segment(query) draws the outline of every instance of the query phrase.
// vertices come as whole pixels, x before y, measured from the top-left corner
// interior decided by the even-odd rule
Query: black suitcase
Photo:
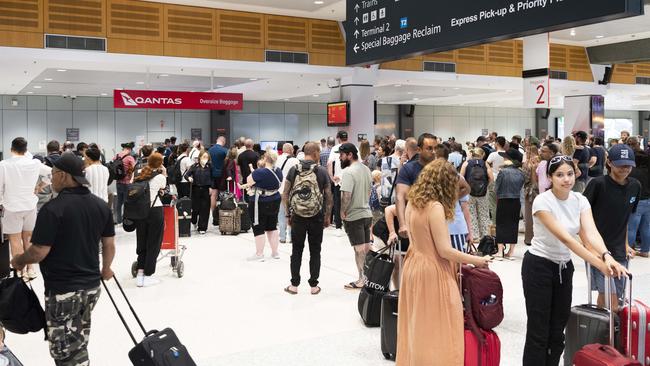
[[[114,300],[104,281],[102,283],[122,322],[135,345],[128,353],[129,358],[134,366],[196,366],[184,345],[182,345],[172,329],[166,328],[161,331],[153,330],[147,332],[125,294],[115,275],[113,278],[126,301],[138,324],[146,336],[139,344],[135,338]]]
[[[187,197],[182,197],[176,201],[176,207],[178,211],[179,221],[179,237],[191,237],[191,224],[192,206],[192,202],[191,198]]]
[[[237,204],[240,210],[241,218],[241,222],[240,227],[241,233],[245,233],[252,229],[252,223],[251,218],[249,214],[249,207],[248,203],[244,202],[238,202]]]
[[[397,330],[398,308],[399,291],[392,291],[387,293],[383,296],[381,308],[381,349],[385,358],[391,360],[395,360],[397,349]]]
[[[360,292],[358,300],[358,311],[364,323],[367,327],[380,327],[381,315],[382,300],[386,292],[378,290],[374,290],[364,286]]]
[[[598,307],[592,303],[591,278],[591,273],[589,264],[587,264],[588,285],[588,304],[580,305],[572,307],[568,322],[566,328],[566,336],[564,356],[564,362],[565,366],[572,366],[574,355],[587,344],[610,344],[610,311]],[[620,331],[620,319],[618,314],[614,314],[615,343],[614,347],[619,348],[618,342]],[[607,284],[606,286],[606,298],[609,293]]]

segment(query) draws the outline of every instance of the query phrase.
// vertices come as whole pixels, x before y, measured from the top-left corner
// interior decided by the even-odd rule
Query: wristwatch
[[[605,251],[605,252],[601,254],[601,258],[604,262],[605,260],[605,256],[608,255],[612,257],[613,257],[612,253],[609,251]]]

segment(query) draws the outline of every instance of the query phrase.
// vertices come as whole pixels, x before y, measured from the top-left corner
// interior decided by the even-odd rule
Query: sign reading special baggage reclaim
[[[221,110],[243,110],[243,94],[239,93],[188,92],[176,91],[129,90],[114,90],[114,108],[131,108],[154,109],[198,109]]]
[[[346,34],[346,58],[348,66],[358,66],[394,60],[418,55],[444,51],[486,43],[543,33],[643,14],[643,0],[419,0],[347,0],[347,19],[344,23]]]

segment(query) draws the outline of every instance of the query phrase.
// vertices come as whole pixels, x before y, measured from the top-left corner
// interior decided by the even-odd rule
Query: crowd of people
[[[290,280],[284,292],[296,296],[301,282],[300,268],[306,240],[309,246],[309,293],[318,296],[323,232],[332,225],[336,236],[348,235],[358,276],[342,286],[350,291],[364,287],[366,254],[373,248],[399,243],[397,267],[392,286],[401,288],[397,365],[463,365],[463,311],[456,277],[459,262],[486,268],[492,260],[515,260],[515,249],[520,240],[520,220],[524,220],[523,244],[531,247],[523,257],[522,276],[528,319],[524,365],[556,365],[563,351],[564,331],[571,303],[573,266],[571,252],[590,263],[599,305],[604,305],[604,281],[615,277],[614,303],[619,304],[630,257],[647,257],[650,250],[650,212],[649,151],[642,148],[640,138],[622,132],[620,140],[610,140],[608,151],[602,138],[578,131],[562,139],[512,136],[509,140],[495,132],[463,146],[451,138],[446,141],[428,133],[405,139],[378,136],[372,141],[350,142],[346,131],[299,147],[287,142],[275,149],[262,150],[252,139],[240,137],[228,148],[225,136],[219,136],[211,147],[199,141],[177,143],[174,136],[159,146],[123,143],[121,152],[108,158],[96,144],[48,142],[46,156],[31,156],[25,138],[13,139],[10,157],[0,163],[0,202],[3,208],[2,227],[10,242],[13,266],[28,280],[37,276],[32,264],[39,263],[45,284],[45,303],[51,355],[61,365],[86,362],[91,312],[100,294],[100,279],[111,280],[115,225],[136,231],[137,287],[154,286],[159,282],[154,275],[164,229],[163,207],[172,196],[192,200],[191,223],[200,235],[219,225],[218,208],[224,192],[247,204],[256,246],[251,261],[280,259],[279,244],[291,243]],[[149,205],[141,217],[129,212],[137,187],[146,193]],[[493,236],[499,253],[484,257],[476,255],[474,247],[483,238]],[[384,239],[373,235],[372,227],[381,220],[386,220],[388,232]],[[271,250],[269,258],[264,254],[267,242]],[[55,314],[51,309],[69,309]]]

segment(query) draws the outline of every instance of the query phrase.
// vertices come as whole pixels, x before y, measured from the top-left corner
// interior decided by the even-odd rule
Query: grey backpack
[[[305,169],[302,163],[296,166],[296,176],[290,193],[289,204],[291,213],[304,218],[314,217],[322,210],[323,204],[323,195],[318,184],[316,172],[317,165],[313,164],[309,168]]]

